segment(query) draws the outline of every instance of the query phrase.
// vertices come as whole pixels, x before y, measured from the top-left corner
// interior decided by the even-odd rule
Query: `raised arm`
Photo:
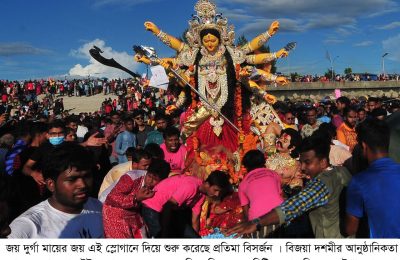
[[[150,31],[155,35],[165,44],[178,52],[182,50],[184,46],[184,43],[172,36],[171,36],[164,32],[159,29],[154,23],[148,21],[144,23],[146,30]]]
[[[287,51],[283,48],[278,51],[273,53],[263,53],[251,55],[247,55],[246,58],[246,62],[250,64],[264,64],[269,63],[279,58],[286,57],[288,56],[288,51]]]
[[[279,27],[279,23],[278,21],[274,21],[270,26],[268,30],[265,32],[256,37],[243,46],[242,49],[246,54],[258,49],[262,46],[278,31]]]

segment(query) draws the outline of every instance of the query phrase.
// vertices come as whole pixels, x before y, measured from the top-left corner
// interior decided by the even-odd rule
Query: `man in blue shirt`
[[[346,222],[346,231],[348,235],[354,235],[357,231],[359,223],[359,219],[365,214],[368,216],[371,238],[400,238],[400,225],[397,223],[400,218],[400,204],[398,201],[400,194],[400,165],[388,157],[388,152],[390,137],[390,130],[385,122],[375,119],[368,119],[357,127],[358,141],[362,148],[364,157],[368,160],[369,166],[366,170],[354,176],[351,181],[347,191]]]
[[[129,117],[124,119],[124,121],[125,131],[119,133],[116,139],[115,146],[115,150],[118,156],[118,164],[128,162],[128,158],[127,157],[126,152],[129,147],[131,147],[135,148],[136,146],[136,137],[133,131],[134,126],[134,122],[132,118]]]

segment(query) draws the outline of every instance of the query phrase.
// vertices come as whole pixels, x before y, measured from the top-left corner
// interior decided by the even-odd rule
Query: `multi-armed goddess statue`
[[[240,162],[241,158],[246,151],[257,148],[267,150],[269,145],[274,145],[273,131],[268,131],[268,125],[283,125],[270,104],[274,102],[276,98],[266,93],[266,85],[273,83],[283,85],[287,84],[287,78],[271,74],[267,66],[256,66],[266,65],[281,57],[286,57],[293,44],[287,46],[273,53],[261,53],[257,51],[279,30],[279,22],[274,21],[265,32],[253,39],[243,46],[234,46],[235,35],[233,26],[229,25],[227,19],[216,12],[216,5],[208,0],[199,0],[195,6],[196,15],[190,20],[185,42],[178,39],[160,30],[153,22],[144,22],[146,30],[150,31],[164,43],[177,52],[176,57],[161,59],[147,56],[142,52],[138,52],[135,56],[136,61],[151,64],[155,62],[159,63],[169,71],[173,71],[177,79],[186,91],[182,91],[175,105],[185,110],[182,134],[186,141],[190,158],[194,158],[192,170],[203,177],[213,169],[223,169],[230,172],[233,182],[237,183],[242,177]],[[198,169],[207,169],[200,173]]]

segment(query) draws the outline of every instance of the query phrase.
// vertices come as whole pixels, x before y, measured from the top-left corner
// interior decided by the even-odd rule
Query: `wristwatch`
[[[254,224],[256,224],[256,230],[259,231],[261,230],[262,226],[260,223],[260,218],[256,218],[250,221]]]

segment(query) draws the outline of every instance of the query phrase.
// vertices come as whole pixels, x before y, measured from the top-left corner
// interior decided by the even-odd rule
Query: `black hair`
[[[381,100],[377,97],[369,97],[367,102],[372,102],[379,103],[380,101]]]
[[[69,127],[66,127],[64,133],[65,131],[66,136],[67,135],[70,133],[71,133],[75,134],[75,130]]]
[[[329,138],[330,143],[337,135],[336,131],[336,127],[331,123],[322,123],[318,128],[313,134],[313,135],[317,135],[322,137],[320,138]]]
[[[388,152],[389,148],[390,138],[390,131],[389,127],[385,121],[379,120],[375,118],[372,119],[368,118],[356,127],[357,137],[358,143],[360,144],[363,142],[370,148],[372,152],[377,152],[379,151],[384,152]]]
[[[113,116],[117,115],[120,116],[120,113],[117,111],[111,111],[110,114],[110,118]]]
[[[167,123],[168,125],[169,121],[169,116],[162,112],[158,112],[155,116],[154,120],[156,121],[164,119]]]
[[[132,156],[132,161],[139,164],[140,160],[145,159],[151,159],[151,155],[146,151],[142,149],[135,149],[135,150]]]
[[[371,110],[370,116],[374,118],[376,118],[380,116],[382,116],[386,117],[387,115],[387,113],[385,109],[381,108],[378,108],[374,109],[372,112]]]
[[[180,133],[179,129],[173,126],[169,126],[171,127],[167,127],[163,132],[163,134],[164,140],[168,138],[169,137],[173,136],[177,136],[178,138],[180,137]]]
[[[127,157],[133,157],[133,156],[135,149],[134,147],[128,147],[125,154],[126,154]]]
[[[139,109],[135,110],[134,110],[133,114],[133,118],[134,118],[138,116],[143,116],[144,118],[144,114],[145,114],[143,110]]]
[[[321,136],[317,135],[312,135],[312,136],[305,138],[299,148],[300,153],[308,152],[313,150],[317,158],[322,159],[327,159],[328,163],[329,162],[330,142],[330,140]]]
[[[46,133],[48,129],[48,125],[46,123],[40,122],[33,122],[31,125],[30,130],[30,134],[32,138],[33,138],[38,135],[44,133]]]
[[[221,192],[220,197],[222,197],[226,194],[232,191],[232,186],[229,180],[229,175],[225,172],[217,170],[214,171],[210,173],[210,174],[205,181],[206,182],[211,186],[219,186],[217,187],[221,188]]]
[[[315,111],[317,113],[318,112],[316,107],[310,106],[312,107],[307,108],[306,113],[308,113],[310,111]]]
[[[286,134],[290,136],[291,138],[289,147],[288,147],[289,149],[294,147],[295,149],[292,150],[290,154],[290,155],[292,158],[296,158],[299,156],[298,149],[302,142],[302,138],[299,132],[291,128],[287,128],[281,131],[281,135],[284,134]]]
[[[352,112],[358,113],[357,110],[357,108],[353,106],[346,106],[344,110],[343,111],[343,115],[346,116],[347,116],[349,112],[354,111]]]
[[[221,41],[221,39],[219,31],[215,29],[212,29],[208,28],[210,29],[205,29],[200,32],[200,39],[201,39],[208,34],[210,34],[216,37]]]
[[[148,143],[144,148],[145,151],[151,155],[151,158],[158,159],[164,159],[165,156],[163,151],[159,145],[155,143]]]
[[[342,96],[338,98],[337,97],[336,102],[341,102],[339,103],[345,104],[346,107],[350,105],[351,102],[350,99],[344,96]]]
[[[152,160],[147,170],[147,172],[157,176],[162,180],[168,177],[170,172],[171,172],[171,168],[169,163],[162,159],[152,159]]]
[[[78,116],[74,115],[70,115],[72,116],[68,116],[65,121],[65,125],[67,125],[72,122],[75,123],[79,124],[77,123],[79,123],[79,119]]]
[[[126,117],[124,117],[123,122],[125,124],[128,122],[133,122],[133,118],[128,116]]]
[[[243,165],[246,169],[249,172],[255,169],[265,167],[266,160],[264,155],[261,151],[257,150],[249,150],[244,156],[242,160],[242,163]]]
[[[51,152],[49,152],[45,158],[42,172],[44,179],[51,179],[56,181],[59,175],[63,172],[68,169],[75,168],[80,171],[91,171],[94,167],[94,160],[91,152],[86,149],[80,145],[72,142],[65,142],[55,147]]]
[[[55,128],[61,128],[65,133],[65,125],[63,121],[61,120],[55,120],[49,124],[48,127],[48,131],[50,131],[50,129]]]

